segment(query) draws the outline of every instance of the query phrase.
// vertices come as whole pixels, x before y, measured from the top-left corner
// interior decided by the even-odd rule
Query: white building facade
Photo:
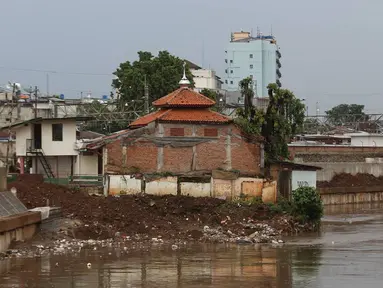
[[[18,157],[20,164],[20,173],[42,174],[47,178],[65,178],[75,175],[97,175],[103,173],[99,170],[103,166],[98,164],[102,160],[97,153],[83,153],[78,148],[76,121],[85,121],[86,118],[72,117],[70,118],[38,118],[14,124],[12,128],[16,135],[16,157]]]

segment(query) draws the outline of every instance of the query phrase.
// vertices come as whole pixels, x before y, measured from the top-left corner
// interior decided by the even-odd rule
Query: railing
[[[27,152],[31,152],[35,151],[35,141],[34,143],[33,139],[26,139],[26,150]]]
[[[68,179],[69,184],[75,185],[86,186],[102,186],[103,184],[103,175],[92,175],[76,174],[78,175],[69,176]]]

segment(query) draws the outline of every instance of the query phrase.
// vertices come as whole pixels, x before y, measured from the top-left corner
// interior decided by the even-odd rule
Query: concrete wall
[[[291,176],[291,183],[292,191],[293,191],[301,187],[312,187],[316,188],[317,176],[317,171],[292,171]]]
[[[107,184],[105,185],[109,191],[105,191],[107,196],[108,195],[129,194],[136,194],[141,193],[142,187],[142,180],[133,178],[132,176],[128,175],[109,175],[107,178]]]
[[[132,176],[128,175],[123,176],[119,175],[108,175],[105,187],[105,195],[130,194],[137,194],[143,192],[147,194],[158,195],[186,195],[196,197],[214,197],[222,199],[234,199],[242,196],[255,197],[261,197],[264,202],[268,202],[275,203],[277,198],[277,181],[268,182],[258,178],[242,177],[235,180],[227,180],[211,178],[211,181],[207,183],[186,182],[179,182],[177,177],[168,177],[158,178],[154,180],[136,179]]]
[[[19,156],[25,156],[26,154],[27,139],[31,139],[32,137],[32,127],[30,124],[26,126],[19,127],[15,130],[16,132],[16,155]]]
[[[383,135],[380,134],[354,135],[351,134],[351,145],[354,146],[373,147],[383,147]]]
[[[162,178],[154,180],[155,181],[145,182],[145,192],[146,194],[157,195],[177,195],[177,177],[165,177],[167,178]]]
[[[74,174],[83,175],[98,175],[98,156],[96,153],[91,155],[87,155],[79,154],[75,159],[75,161]]]
[[[180,188],[181,190],[181,195],[187,196],[202,197],[211,197],[211,183],[199,183],[185,182],[181,182]]]
[[[383,186],[375,186],[373,187],[343,187],[323,188],[319,188],[318,191],[320,194],[324,205],[338,205],[345,204],[364,203],[383,202]]]
[[[45,155],[77,155],[77,151],[74,150],[75,146],[76,138],[76,124],[75,120],[68,120],[60,119],[62,120],[48,121],[42,121],[42,147],[44,151]],[[52,124],[60,124],[61,122],[63,125],[63,141],[52,141]]]
[[[309,162],[305,162],[305,164],[318,166],[324,168],[317,171],[317,181],[330,181],[335,174],[344,173],[355,175],[361,173],[371,174],[377,177],[383,176],[383,165],[378,163],[367,163],[363,162],[345,163],[339,162],[341,163],[331,163]]]
[[[4,217],[0,218],[0,252],[5,252],[13,241],[22,241],[31,239],[37,230],[38,226],[41,221],[41,212],[28,212],[20,214],[14,216]]]

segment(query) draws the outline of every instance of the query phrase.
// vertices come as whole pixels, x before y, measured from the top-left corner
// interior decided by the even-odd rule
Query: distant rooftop
[[[231,35],[231,42],[247,42],[259,40],[270,40],[271,43],[276,43],[276,40],[274,36],[270,35],[263,35],[262,33],[258,32],[256,36],[254,36],[250,33],[252,32],[246,32],[243,31],[239,32],[233,32]]]

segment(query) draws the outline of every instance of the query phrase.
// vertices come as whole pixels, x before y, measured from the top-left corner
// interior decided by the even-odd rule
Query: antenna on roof
[[[257,27],[257,37],[261,36],[260,35],[260,31],[258,25]]]
[[[273,28],[271,23],[271,27],[269,28],[271,28],[270,33],[271,36],[273,36]]]
[[[186,74],[186,61],[184,61],[183,66],[183,76],[179,83],[181,87],[189,87],[190,83],[191,84],[189,80],[187,79]]]

